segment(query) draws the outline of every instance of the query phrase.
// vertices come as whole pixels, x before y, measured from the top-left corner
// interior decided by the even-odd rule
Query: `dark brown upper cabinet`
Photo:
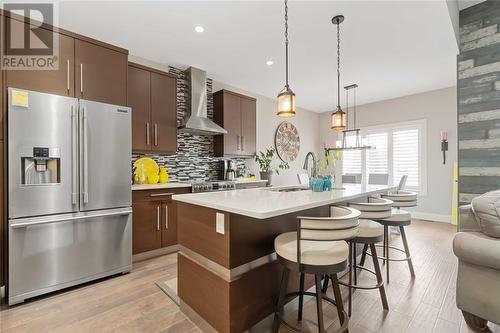
[[[157,152],[170,153],[175,153],[177,149],[177,107],[176,102],[177,90],[175,77],[168,75],[151,72],[151,120],[153,127],[152,150]]]
[[[159,153],[174,154],[177,149],[177,102],[176,97],[177,95],[176,78],[170,74],[162,72],[137,64],[129,63],[128,70],[128,104],[132,109],[132,147],[133,151],[142,152],[154,152]]]
[[[251,97],[226,90],[220,90],[214,94],[214,121],[228,131],[227,134],[215,136],[214,143],[215,156],[228,156],[251,157],[255,155],[256,151],[256,99]]]
[[[45,25],[41,28],[37,29],[38,33],[49,35],[54,33],[59,42],[58,68],[54,70],[14,70],[6,71],[6,86],[47,93],[80,98],[90,100],[118,105],[126,105],[127,99],[127,67],[128,51],[117,47],[54,27]],[[23,32],[22,26],[27,24],[18,17],[14,18],[6,17],[4,21],[4,32],[7,33],[7,26],[14,27],[10,33]],[[16,29],[14,25],[21,25]],[[2,39],[6,41],[7,37]]]
[[[127,55],[117,51],[99,46],[82,40],[75,40],[75,86],[76,96],[83,99],[119,105],[126,105],[127,99],[127,67],[128,59]]]
[[[133,66],[128,66],[128,104],[126,104],[132,108],[132,150],[147,151],[151,150],[151,136],[150,132],[151,128],[151,123],[150,119],[151,113],[151,106],[150,99],[151,95],[150,76],[150,72]]]
[[[57,70],[10,70],[6,71],[6,81],[7,87],[11,87],[41,92],[66,96],[74,97],[74,38],[62,34],[58,34],[59,42],[59,61]],[[24,27],[25,23],[6,17],[5,24],[20,25]],[[45,29],[39,29],[39,34],[49,35],[58,33]],[[14,28],[11,33],[24,33],[24,29],[20,28]]]

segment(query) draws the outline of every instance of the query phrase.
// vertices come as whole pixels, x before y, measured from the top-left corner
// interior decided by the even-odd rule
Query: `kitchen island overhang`
[[[345,189],[328,192],[313,192],[309,190],[279,191],[280,188],[269,188],[238,190],[231,191],[175,195],[172,199],[177,202],[179,251],[178,256],[178,295],[181,301],[181,307],[193,312],[218,332],[244,332],[273,313],[281,276],[281,266],[277,263],[274,251],[274,240],[279,234],[296,230],[298,216],[329,216],[330,206],[364,198],[393,190],[395,187],[376,185],[346,185]],[[291,277],[290,290],[298,288],[298,274]],[[305,283],[312,286],[311,279]]]

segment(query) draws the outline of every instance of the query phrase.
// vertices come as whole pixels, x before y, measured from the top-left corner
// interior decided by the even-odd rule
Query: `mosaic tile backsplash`
[[[224,158],[214,157],[214,141],[212,136],[198,135],[177,132],[177,138],[178,144],[177,153],[173,155],[145,154],[141,153],[133,153],[132,158],[134,162],[137,158],[146,156],[152,158],[161,166],[167,167],[170,179],[170,181],[194,181],[215,180],[219,179],[219,161]],[[169,66],[169,72],[177,77],[177,121],[179,125],[183,118],[186,110],[187,87],[185,74],[183,70]],[[213,120],[213,105],[212,80],[207,77],[207,113],[209,118]],[[237,168],[245,166],[245,159],[234,159]]]

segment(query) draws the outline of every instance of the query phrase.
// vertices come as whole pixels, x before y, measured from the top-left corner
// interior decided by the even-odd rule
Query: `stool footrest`
[[[346,311],[343,311],[344,322],[341,326],[341,327],[336,330],[331,332],[332,333],[342,333],[347,331],[349,323],[349,318]],[[300,328],[295,327],[287,322],[281,318],[280,323],[281,323],[290,330],[294,332],[300,333],[304,333],[303,332]]]
[[[349,323],[349,317],[346,311],[344,309],[343,311],[344,323],[342,324],[340,328],[332,332],[333,333],[341,333],[346,331],[348,327]],[[281,319],[280,322],[281,323],[289,329],[294,332],[300,333],[303,331],[302,330],[293,326],[287,322],[283,319]],[[322,294],[322,300],[324,300],[334,305],[335,306],[337,306],[336,302],[332,299],[328,297],[327,297]],[[300,295],[300,291],[294,291],[296,292],[291,292],[286,294],[285,298],[287,298],[293,296],[298,296]],[[317,293],[313,292],[304,291],[303,294],[304,295],[316,297]],[[276,311],[275,314],[276,316]]]
[[[373,286],[360,286],[355,284],[351,284],[345,283],[339,280],[338,282],[339,284],[349,288],[356,289],[368,290],[377,289],[384,285],[383,281],[380,282]],[[356,265],[351,267],[354,269],[360,269],[368,272],[376,276],[376,272],[366,267]]]
[[[392,261],[407,261],[411,260],[411,256],[407,256],[404,258],[391,258],[384,256],[377,256],[378,259]],[[406,252],[402,249],[393,246],[389,246],[389,249],[395,250],[405,254],[406,256]],[[367,255],[372,256],[372,255],[369,251],[365,251]],[[374,246],[382,248],[384,246],[378,244]]]

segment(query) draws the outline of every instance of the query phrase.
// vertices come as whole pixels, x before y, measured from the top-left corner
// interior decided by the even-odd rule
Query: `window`
[[[363,182],[367,182],[370,174],[388,174],[389,184],[398,185],[400,180],[403,175],[408,175],[408,179],[406,185],[406,189],[418,191],[425,196],[426,192],[426,124],[425,120],[408,122],[363,128],[361,133],[364,144],[376,147],[373,149],[358,151],[343,151],[343,174],[356,173],[361,173]],[[348,138],[347,139],[348,146],[351,140],[354,144],[354,138]]]
[[[388,174],[388,132],[377,132],[366,134],[365,141],[367,145],[376,147],[373,149],[367,150],[366,155],[366,167],[368,175],[373,174]]]
[[[362,170],[361,151],[359,150],[348,150],[343,152],[343,175],[350,174],[362,174]],[[346,146],[355,146],[356,136],[349,133],[346,137]]]
[[[413,129],[399,130],[393,132],[393,181],[394,185],[398,185],[400,180],[403,175],[408,175],[406,186],[409,188],[419,188],[419,130],[414,128]]]

